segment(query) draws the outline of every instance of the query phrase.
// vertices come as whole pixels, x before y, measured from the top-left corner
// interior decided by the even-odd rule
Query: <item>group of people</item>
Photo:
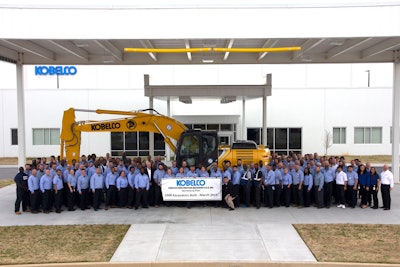
[[[190,208],[194,205],[225,207],[231,209],[254,206],[258,209],[262,206],[270,208],[283,206],[287,207],[294,206],[300,208],[314,206],[318,208],[330,208],[333,202],[338,208],[350,207],[354,208],[358,205],[362,208],[370,207],[375,209],[379,208],[377,192],[381,191],[384,210],[390,210],[391,201],[390,192],[393,188],[393,175],[385,164],[380,175],[369,163],[363,164],[356,159],[347,164],[344,157],[320,157],[316,154],[308,154],[304,156],[293,154],[288,156],[272,153],[270,162],[243,164],[239,158],[233,166],[229,161],[223,163],[223,169],[219,168],[216,161],[209,170],[204,166],[188,166],[186,162],[178,163],[174,160],[170,166],[166,166],[158,155],[153,161],[150,156],[143,160],[139,157],[131,159],[125,156],[113,158],[107,153],[106,157],[98,157],[94,154],[88,156],[82,155],[81,160],[68,163],[52,156],[49,163],[46,158],[38,158],[20,169],[14,180],[17,186],[17,198],[15,204],[15,214],[20,214],[21,202],[23,212],[42,213],[54,211],[61,214],[63,204],[68,211],[74,211],[76,207],[85,210],[91,207],[97,212],[104,205],[104,209],[115,208],[143,208],[175,205]],[[222,180],[222,200],[210,202],[173,202],[163,201],[161,189],[161,180],[175,177],[185,178],[214,177]]]

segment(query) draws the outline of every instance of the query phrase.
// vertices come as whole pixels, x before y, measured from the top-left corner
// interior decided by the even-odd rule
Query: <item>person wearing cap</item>
[[[165,175],[164,165],[163,163],[159,163],[158,165],[158,169],[155,171],[153,176],[154,182],[154,203],[156,208],[158,208],[160,206],[162,198],[161,191],[161,182]]]
[[[16,184],[16,193],[15,210],[15,214],[19,215],[21,214],[20,209],[21,203],[22,201],[22,210],[25,212],[29,212],[28,205],[28,199],[29,195],[28,190],[28,179],[29,177],[25,172],[23,167],[20,167],[18,172],[14,179],[14,181]]]

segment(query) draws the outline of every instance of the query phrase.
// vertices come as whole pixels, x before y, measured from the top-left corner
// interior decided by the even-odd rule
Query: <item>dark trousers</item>
[[[147,198],[146,203],[147,201],[148,205],[152,206],[154,205],[155,193],[155,187],[154,183],[151,183],[150,187],[149,188],[149,189],[146,194],[147,194]]]
[[[22,201],[22,207],[23,211],[25,211],[27,210],[28,202],[28,191],[21,188],[17,186],[16,193],[17,199],[16,197],[15,206],[15,212],[18,212],[20,209],[21,203]]]
[[[336,192],[337,196],[336,199],[338,202],[338,204],[343,205],[345,204],[345,198],[344,185],[338,184],[336,184]]]
[[[251,181],[247,181],[246,185],[244,185],[244,187],[245,203],[247,207],[250,207],[251,201],[251,192],[252,190]]]
[[[89,189],[81,189],[80,200],[80,205],[79,205],[81,209],[81,210],[85,210],[87,208],[88,202],[88,197]]]
[[[57,190],[57,194],[55,191],[54,194],[54,206],[56,210],[56,212],[60,212],[61,210],[62,203],[63,199],[63,190]]]
[[[68,204],[68,196],[69,188],[67,183],[64,183],[63,186],[63,203],[66,207]]]
[[[68,193],[67,197],[68,197],[67,203],[68,207],[68,210],[73,210],[75,203],[75,196],[76,192],[75,191],[75,187],[72,187],[72,192],[71,192],[68,187]]]
[[[298,206],[302,206],[304,205],[303,194],[303,190],[304,186],[303,185],[301,189],[299,189],[299,186],[296,186],[295,188],[297,192],[298,201],[297,205],[298,203]]]
[[[130,186],[128,186],[128,204],[127,202],[128,207],[133,207],[135,204],[136,190]]]
[[[101,202],[103,191],[103,189],[95,189],[94,195],[93,198],[93,206],[94,210],[95,210],[99,209]]]
[[[304,205],[305,207],[309,207],[311,203],[311,190],[308,190],[308,185],[303,185],[303,191]]]
[[[325,183],[324,184],[324,205],[328,207],[330,207],[332,202],[332,196],[333,186],[333,182],[327,182]]]
[[[235,206],[235,207],[239,207],[240,205],[240,196],[239,198],[240,185],[238,184],[234,185],[233,186],[233,192],[232,197],[235,197],[233,201]]]
[[[354,190],[354,185],[348,185],[347,187],[346,196],[347,202],[350,207],[354,208],[357,204],[357,190],[358,189]]]
[[[117,193],[116,186],[111,184],[107,190],[106,195],[106,206],[114,206],[116,205],[116,201]]]
[[[280,184],[275,186],[274,197],[274,204],[278,207],[280,207],[281,203],[281,199],[282,185],[281,186]]]
[[[269,185],[265,187],[264,196],[264,205],[267,207],[272,208],[274,204],[274,198],[273,200],[274,193],[274,189],[275,185]]]
[[[261,191],[261,186],[258,185],[258,183],[255,187],[255,201],[257,209],[261,207],[261,195],[262,189]]]
[[[126,207],[127,203],[128,193],[128,189],[126,188],[120,188],[118,192],[119,200],[119,207]]]
[[[376,186],[371,186],[370,189],[370,196],[373,200],[373,206],[374,208],[378,208],[379,204],[378,199],[378,193],[376,189]],[[372,206],[372,202],[370,202],[371,204]]]
[[[361,201],[361,205],[367,205],[367,201],[369,192],[367,191],[366,186],[367,185],[361,185],[360,187]]]
[[[390,189],[390,185],[381,184],[381,191],[383,203],[384,208],[389,209],[390,209],[391,203]]]
[[[319,191],[318,192],[319,186],[314,186],[315,196],[315,201],[317,206],[321,208],[322,207],[324,206],[324,190],[323,188]]]
[[[51,190],[45,190],[42,196],[43,196],[42,199],[42,207],[44,212],[49,212],[51,205]]]
[[[38,212],[39,208],[40,204],[38,200],[40,199],[38,199],[40,192],[40,190],[36,190],[32,193],[30,193],[30,200],[31,206],[31,210],[36,212],[37,210]]]
[[[161,188],[158,184],[154,184],[154,205],[155,205],[159,206],[161,203],[162,197],[161,192]]]
[[[282,193],[284,196],[284,203],[287,208],[288,206],[289,208],[290,204],[291,188],[289,186],[291,185],[283,185]]]
[[[148,201],[147,203],[148,195],[148,190],[144,189],[139,189],[137,190],[136,191],[136,200],[135,207],[138,208],[141,203],[143,208],[147,208],[148,206]]]

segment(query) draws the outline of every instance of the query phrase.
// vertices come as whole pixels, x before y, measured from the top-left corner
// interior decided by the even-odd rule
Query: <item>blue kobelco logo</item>
[[[75,75],[77,72],[77,68],[74,66],[35,66],[35,75]]]
[[[176,180],[176,185],[179,186],[204,186],[205,184],[205,180],[194,179],[192,180]]]

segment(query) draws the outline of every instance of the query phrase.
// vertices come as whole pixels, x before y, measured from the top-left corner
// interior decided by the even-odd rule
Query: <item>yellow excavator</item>
[[[222,168],[223,162],[230,161],[232,165],[236,163],[238,159],[242,159],[243,163],[257,162],[261,161],[264,163],[269,162],[270,154],[269,149],[262,146],[257,146],[253,141],[245,141],[235,142],[230,146],[218,146],[218,137],[216,131],[200,130],[190,130],[182,123],[172,118],[163,115],[152,109],[136,111],[127,111],[105,110],[99,109],[95,110],[77,109],[70,108],[64,112],[60,137],[60,158],[66,158],[69,163],[74,159],[79,162],[81,139],[81,132],[154,132],[162,135],[165,142],[175,154],[179,166],[184,160],[190,165],[196,166],[200,163],[204,166],[209,167],[213,162],[218,160],[218,165]],[[99,114],[120,115],[125,117],[113,119],[97,121],[88,120],[84,121],[76,121],[75,113],[75,112],[91,112]]]

